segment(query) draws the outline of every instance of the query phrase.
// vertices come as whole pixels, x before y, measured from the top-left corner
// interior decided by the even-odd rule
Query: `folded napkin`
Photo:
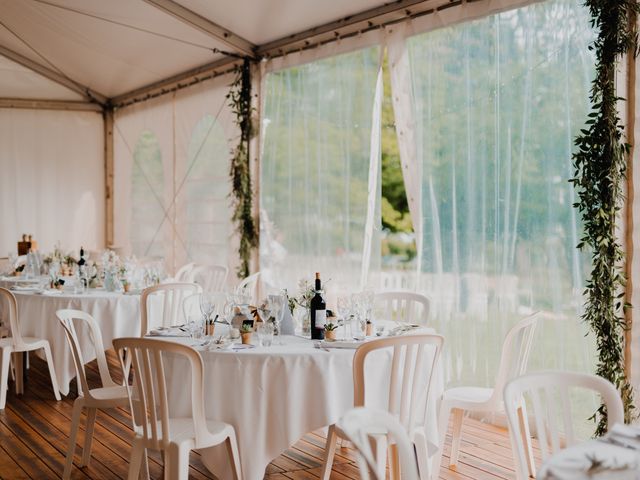
[[[62,295],[63,291],[55,289],[50,289],[52,290],[44,290],[40,292],[39,293],[46,296],[55,296]]]
[[[10,289],[14,291],[23,291],[27,292],[32,291],[39,291],[43,290],[37,285],[15,285],[10,288]]]
[[[349,349],[356,349],[365,342],[363,341],[349,340],[331,341],[323,340],[319,342],[320,348],[326,348]]]
[[[154,329],[150,330],[147,336],[153,336],[176,337],[188,337],[190,336],[189,332],[184,331],[177,327],[173,328],[169,328],[161,327],[162,328]]]

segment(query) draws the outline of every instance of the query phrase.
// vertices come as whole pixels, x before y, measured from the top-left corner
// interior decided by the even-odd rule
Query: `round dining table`
[[[10,286],[17,301],[20,329],[23,336],[30,336],[49,340],[56,374],[61,394],[65,395],[69,394],[69,384],[76,375],[72,354],[67,342],[64,331],[55,313],[60,309],[76,309],[89,313],[96,319],[102,334],[104,349],[112,349],[113,338],[140,335],[140,295],[109,292],[102,289],[89,289],[82,293],[73,293],[73,291],[45,290],[28,290],[25,285],[15,284]],[[86,363],[96,358],[88,331],[81,325],[78,329],[78,340]],[[7,322],[5,307],[0,301],[0,318]]]
[[[347,411],[353,407],[353,360],[355,349],[319,348],[314,341],[296,336],[281,336],[282,345],[226,350],[212,350],[207,346],[196,346],[204,361],[205,413],[208,419],[223,421],[234,426],[238,442],[243,478],[250,480],[263,479],[268,464],[307,433],[333,424]],[[366,406],[385,408],[388,396],[392,354],[390,348],[374,352],[368,356],[365,364]],[[186,359],[168,354],[165,365],[170,413],[173,417],[191,415],[190,378],[184,373],[189,371]],[[427,414],[427,439],[431,443],[429,451],[433,454],[437,449],[436,402],[443,392],[443,375],[439,369],[434,375]],[[204,464],[220,479],[232,478],[225,447],[214,447],[200,451]],[[177,338],[168,339],[194,345],[193,340]]]

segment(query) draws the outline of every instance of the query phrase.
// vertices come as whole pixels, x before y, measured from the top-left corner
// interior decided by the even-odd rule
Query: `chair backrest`
[[[228,274],[228,269],[226,266],[218,265],[200,265],[193,268],[190,281],[198,284],[202,287],[204,292],[223,292],[226,287],[226,282]]]
[[[260,276],[260,272],[257,272],[249,276],[244,279],[236,286],[235,293],[240,294],[244,294],[251,297],[251,300],[254,304],[257,300],[258,288],[258,284]]]
[[[354,407],[365,407],[365,359],[373,351],[389,348],[393,349],[389,390],[389,396],[388,411],[398,417],[401,424],[410,433],[415,426],[424,426],[429,398],[430,389],[444,341],[444,337],[433,334],[414,334],[376,339],[365,343],[356,350],[354,357],[353,369],[354,383]]]
[[[396,417],[383,410],[363,408],[356,408],[349,411],[338,421],[337,425],[354,446],[358,453],[357,462],[362,480],[370,480],[370,470],[375,480],[384,480],[384,478],[379,478],[376,466],[377,462],[370,440],[371,436],[380,435],[381,432],[386,432],[393,440],[397,448],[402,480],[419,480],[414,450],[407,433],[399,422]]]
[[[193,281],[192,274],[195,264],[193,261],[184,265],[177,270],[174,276],[175,282],[184,283],[189,283]]]
[[[191,383],[190,388],[192,403],[192,416],[196,442],[194,449],[204,444],[209,434],[206,424],[203,391],[203,361],[197,351],[186,345],[161,340],[144,338],[120,338],[112,341],[121,361],[122,369],[126,371],[124,356],[125,350],[131,356],[134,375],[133,385],[127,385],[134,430],[145,439],[145,447],[164,451],[168,446],[171,435],[169,421],[170,408],[165,373],[164,353],[180,356],[187,360],[190,368]],[[189,373],[184,371],[182,378],[189,378]]]
[[[78,379],[79,394],[91,397],[84,367],[85,362],[75,326],[74,320],[82,321],[87,326],[89,335],[95,352],[101,381],[103,387],[113,387],[118,385],[111,378],[107,364],[101,332],[97,323],[91,315],[83,311],[70,309],[62,309],[56,311],[56,315],[65,331],[66,337],[72,353]]]
[[[505,384],[511,379],[522,375],[526,372],[537,325],[541,316],[541,312],[536,312],[531,315],[517,322],[509,331],[505,337],[503,343],[499,367],[495,385],[491,400],[498,406],[502,400],[502,394]]]
[[[380,319],[416,324],[427,324],[429,315],[430,305],[428,297],[414,292],[394,291],[376,293],[374,301],[376,316]]]
[[[162,296],[162,308],[161,312],[155,312],[154,320],[156,320],[153,326],[161,326],[166,327],[185,323],[187,321],[183,317],[182,303],[185,297],[202,292],[201,286],[192,283],[169,283],[152,286],[144,289],[141,295],[141,336],[146,335],[152,326],[149,323],[150,313],[149,297]],[[154,305],[154,309],[160,306],[159,302]]]
[[[570,401],[570,390],[578,388],[598,392],[607,408],[609,430],[616,423],[624,423],[624,411],[622,402],[616,389],[609,381],[597,376],[571,372],[539,372],[518,377],[508,382],[504,390],[504,402],[509,422],[511,442],[516,460],[517,479],[527,479],[529,475],[526,452],[523,443],[523,427],[517,410],[528,400],[533,409],[528,411],[533,416],[543,462],[562,448],[576,443]]]
[[[15,350],[19,351],[23,349],[25,346],[20,329],[17,301],[14,295],[10,290],[0,287],[0,299],[4,300],[4,301],[7,306],[7,313],[11,332],[12,344]]]

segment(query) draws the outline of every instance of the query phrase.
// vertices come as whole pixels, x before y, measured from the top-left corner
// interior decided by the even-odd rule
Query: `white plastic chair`
[[[256,272],[242,280],[237,286],[235,290],[235,294],[241,294],[250,296],[253,303],[257,302],[258,290],[258,284],[260,277],[260,272]]]
[[[149,287],[143,290],[141,297],[141,336],[145,336],[152,327],[160,326],[165,327],[173,326],[183,324],[188,320],[184,318],[183,307],[183,302],[185,298],[194,294],[202,292],[202,287],[193,283],[167,283]],[[162,307],[160,312],[154,310],[154,319],[160,323],[149,324],[150,312],[149,300],[157,296],[162,296]]]
[[[234,479],[241,479],[241,470],[235,432],[231,424],[206,419],[204,405],[203,361],[198,352],[189,346],[155,339],[121,338],[114,340],[114,347],[122,360],[123,349],[130,352],[133,360],[134,384],[127,387],[132,415],[134,433],[128,478],[134,480],[138,478],[146,448],[162,451],[165,463],[164,478],[168,480],[184,480],[188,479],[189,459],[189,452],[194,449],[202,449],[225,443],[230,459]],[[168,401],[163,356],[165,352],[183,357],[188,361],[191,371],[182,373],[184,379],[191,377],[190,385],[192,416],[176,418],[168,416],[171,409]],[[121,361],[124,370],[126,365]]]
[[[430,303],[428,297],[414,292],[394,291],[388,291],[375,294],[375,311],[379,319],[396,321],[414,324],[424,324],[428,321],[429,315]]]
[[[177,270],[174,276],[174,281],[180,283],[189,283],[193,281],[192,273],[195,266],[195,262],[191,262],[184,265]]]
[[[384,410],[363,408],[356,408],[346,413],[338,422],[337,426],[358,452],[357,461],[361,480],[370,480],[370,470],[375,480],[385,480],[385,476],[379,477],[377,467],[380,462],[373,450],[370,439],[383,433],[387,436],[391,436],[398,452],[399,462],[403,480],[418,480],[418,473],[413,446],[406,432],[396,417]]]
[[[218,265],[200,265],[193,268],[190,281],[200,285],[204,292],[222,292],[225,290],[228,273],[228,269],[226,266]]]
[[[33,337],[23,337],[20,330],[20,326],[17,303],[15,296],[8,290],[4,288],[0,288],[0,298],[6,302],[8,307],[8,316],[11,333],[11,337],[3,338],[0,339],[0,348],[1,352],[0,363],[0,410],[4,410],[6,403],[6,396],[8,385],[8,377],[12,353],[13,355],[15,374],[15,383],[16,393],[20,394],[24,393],[22,366],[22,352],[28,352],[43,349],[48,366],[53,389],[56,400],[61,400],[60,394],[51,353],[50,345],[47,340]]]
[[[504,390],[504,403],[508,418],[511,442],[516,462],[516,479],[525,480],[529,477],[529,462],[527,448],[530,436],[528,429],[524,429],[519,414],[519,408],[527,398],[531,400],[532,411],[543,462],[562,449],[578,442],[574,434],[569,393],[571,389],[577,388],[595,391],[600,394],[607,409],[607,422],[609,430],[615,423],[624,423],[624,412],[622,400],[613,384],[599,376],[568,372],[540,372],[519,377],[508,382]],[[562,433],[558,428],[562,426]]]
[[[368,354],[374,351],[387,348],[393,348],[393,355],[390,378],[388,411],[399,419],[401,424],[407,432],[417,454],[420,478],[426,480],[430,478],[428,461],[427,440],[425,436],[425,423],[431,385],[444,340],[441,335],[417,334],[377,339],[365,343],[356,350],[353,362],[354,392],[354,407],[365,407],[365,360]],[[327,480],[330,476],[338,437],[347,437],[337,425],[331,425],[328,432],[322,471],[320,476],[321,480]],[[389,440],[383,432],[376,440],[378,466],[377,475],[384,477],[387,443],[394,443],[393,437]],[[393,452],[391,455],[392,478],[398,478],[398,468]]]
[[[56,315],[65,331],[66,337],[72,352],[78,380],[78,398],[74,401],[68,451],[63,475],[63,479],[70,479],[79,426],[82,409],[87,408],[87,415],[83,453],[80,466],[88,466],[90,461],[94,424],[98,409],[116,408],[120,406],[125,407],[128,403],[126,387],[118,385],[112,380],[106,360],[101,332],[94,318],[87,313],[77,310],[64,309],[56,311]],[[89,389],[84,366],[85,362],[75,329],[74,320],[82,321],[87,327],[96,356],[102,387]]]
[[[541,313],[537,312],[517,322],[507,334],[504,340],[496,382],[494,388],[470,387],[457,387],[445,391],[439,409],[439,421],[438,426],[440,438],[439,446],[440,450],[434,462],[434,471],[439,471],[450,415],[453,414],[453,430],[450,459],[450,466],[457,466],[464,412],[471,411],[489,413],[500,413],[504,411],[502,392],[507,381],[524,373],[527,367],[536,327]],[[525,408],[523,404],[520,410],[523,423],[528,430]],[[528,449],[531,462],[531,474],[534,475],[533,456],[530,445]]]

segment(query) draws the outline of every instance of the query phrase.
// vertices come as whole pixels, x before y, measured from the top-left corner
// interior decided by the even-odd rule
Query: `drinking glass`
[[[352,308],[352,303],[350,297],[346,296],[339,296],[337,299],[337,312],[339,320],[343,321],[344,337],[347,338],[353,338],[353,333],[352,328],[350,320],[350,316]]]
[[[200,311],[202,315],[202,328],[204,329],[206,325],[209,321],[216,308],[216,303],[217,297],[209,293],[201,293],[200,296],[199,307],[200,305]]]
[[[286,300],[285,295],[272,294],[267,297],[267,301],[271,315],[274,320],[275,331],[274,333],[279,337],[282,335],[281,330],[281,324],[285,306]],[[275,344],[282,345],[280,338],[278,338]]]
[[[258,328],[257,331],[259,341],[261,346],[267,347],[271,346],[273,341],[274,331],[274,326],[270,323],[263,322]]]

